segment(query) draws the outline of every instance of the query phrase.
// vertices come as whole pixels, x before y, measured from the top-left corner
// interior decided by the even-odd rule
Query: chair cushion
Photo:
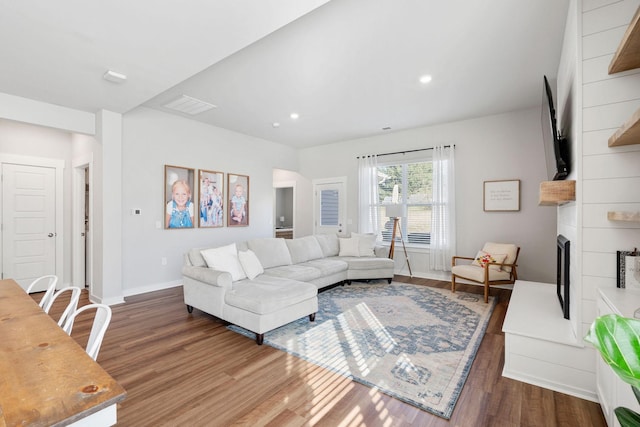
[[[482,249],[485,252],[492,254],[505,254],[507,255],[504,263],[509,264],[513,264],[516,260],[518,252],[518,247],[514,244],[487,242]],[[512,268],[510,267],[502,267],[502,271],[511,272]]]
[[[459,277],[481,283],[484,283],[484,268],[469,264],[467,265],[457,265],[452,267],[451,273]],[[510,280],[510,273],[506,271],[498,271],[489,269],[489,281],[504,280]]]

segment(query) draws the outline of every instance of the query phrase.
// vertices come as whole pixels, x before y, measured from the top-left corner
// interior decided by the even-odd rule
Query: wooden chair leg
[[[487,303],[488,303],[489,290],[489,286],[488,283],[485,283],[484,288],[484,302]]]
[[[455,275],[452,274],[451,279],[451,289],[454,294],[455,292],[456,285],[455,280]]]

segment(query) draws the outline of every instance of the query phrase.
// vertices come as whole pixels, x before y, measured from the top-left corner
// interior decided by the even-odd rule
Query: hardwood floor
[[[510,295],[508,290],[492,289],[491,294],[500,298],[450,421],[445,420],[268,346],[258,346],[253,340],[227,330],[224,322],[197,310],[188,314],[182,299],[182,287],[127,298],[126,303],[113,307],[113,317],[97,360],[128,392],[127,398],[119,405],[118,426],[220,426],[239,425],[262,426],[492,426],[598,427],[606,426],[599,404],[501,377],[504,360],[504,336],[501,330]],[[85,342],[90,324],[79,318],[72,335],[82,346]],[[395,280],[433,287],[449,287],[450,283],[397,276]],[[459,285],[459,291],[482,294],[482,287]],[[87,295],[84,291],[80,305],[87,304]],[[58,308],[54,307],[51,312],[56,317]]]

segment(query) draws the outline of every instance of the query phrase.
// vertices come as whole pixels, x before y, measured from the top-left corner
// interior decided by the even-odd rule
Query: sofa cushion
[[[201,253],[201,251],[205,249],[203,248],[190,249],[187,255],[192,266],[197,267],[207,267],[207,266],[206,262]]]
[[[347,270],[348,266],[347,262],[337,259],[331,259],[324,258],[320,259],[312,260],[302,264],[304,266],[309,266],[315,268],[319,270],[322,276],[330,276]]]
[[[304,282],[316,279],[322,276],[322,274],[320,270],[305,263],[303,264],[296,264],[284,266],[273,267],[265,270],[263,275],[267,275],[272,277],[276,277],[286,279],[290,279]]]
[[[348,238],[339,238],[339,243],[340,249],[338,255],[342,257],[350,257],[348,256],[359,257],[359,239],[354,237]]]
[[[301,238],[287,239],[285,241],[290,253],[291,259],[293,264],[299,264],[310,260],[322,258],[323,254],[321,247],[317,240],[314,236],[306,236]]]
[[[338,259],[347,263],[350,270],[365,270],[384,269],[389,268],[393,269],[394,261],[388,258],[366,257],[341,257]]]
[[[292,262],[289,250],[283,238],[260,238],[247,241],[248,246],[256,255],[264,269],[286,265],[291,265]]]
[[[201,251],[201,253],[206,262],[207,266],[217,270],[229,272],[234,281],[246,278],[246,275],[238,259],[238,257],[235,243],[217,248],[212,248]]]
[[[249,279],[251,280],[264,272],[264,270],[260,262],[254,252],[250,250],[244,251],[238,251],[238,258],[243,269]]]
[[[258,314],[268,314],[296,304],[317,296],[317,288],[312,284],[262,275],[257,280],[244,280],[234,283],[232,289],[225,293],[225,304]]]
[[[370,233],[351,233],[352,238],[358,238],[358,246],[359,256],[375,256],[374,249],[377,237],[376,234]]]
[[[340,248],[339,243],[339,237],[335,234],[319,234],[314,236],[318,242],[322,250],[324,257],[337,256],[339,253]]]

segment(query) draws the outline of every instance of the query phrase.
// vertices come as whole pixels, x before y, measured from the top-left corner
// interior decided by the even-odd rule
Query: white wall
[[[347,176],[347,188],[349,231],[357,231],[357,156],[423,148],[438,144],[456,144],[457,253],[473,257],[486,241],[500,241],[516,243],[522,247],[518,271],[521,279],[555,283],[555,249],[556,211],[553,207],[538,207],[538,191],[540,182],[547,178],[541,130],[541,109],[534,108],[504,114],[386,134],[381,136],[348,141],[305,149],[300,151],[300,173],[309,179]],[[483,181],[504,179],[521,179],[521,208],[519,212],[483,212]],[[429,277],[438,276],[429,270],[428,257],[423,251],[414,251],[408,247],[413,275]],[[541,91],[540,106],[542,101],[542,77]]]
[[[123,119],[122,174],[122,276],[124,296],[178,284],[181,277],[180,271],[183,261],[183,254],[193,247],[205,247],[225,244],[256,237],[273,237],[274,213],[273,168],[294,170],[298,168],[295,149],[288,147],[146,108],[138,108],[124,115]],[[223,228],[165,229],[156,227],[157,222],[163,223],[164,211],[164,168],[166,164],[181,167],[210,170],[249,176],[250,225],[246,227]],[[142,209],[142,215],[136,216],[130,214],[133,208]],[[162,266],[162,258],[166,258],[167,264]]]
[[[640,69],[609,75],[608,66],[630,21],[640,4],[640,0],[605,0],[597,4],[587,1],[582,2],[582,102],[578,105],[583,115],[581,158],[582,182],[578,218],[581,222],[582,246],[582,267],[580,272],[582,285],[583,332],[587,329],[595,317],[596,288],[601,287],[616,287],[616,250],[629,250],[640,245],[640,223],[607,221],[607,211],[640,211],[640,145],[608,148],[608,139],[640,106]]]

